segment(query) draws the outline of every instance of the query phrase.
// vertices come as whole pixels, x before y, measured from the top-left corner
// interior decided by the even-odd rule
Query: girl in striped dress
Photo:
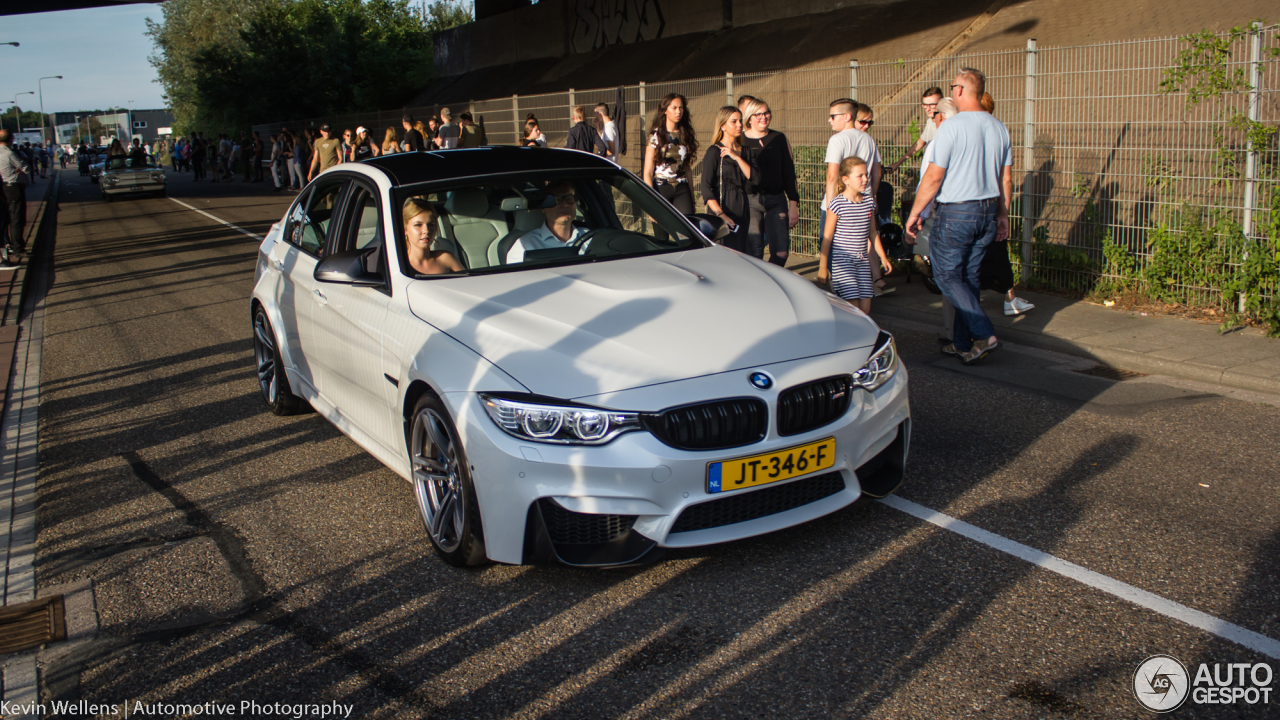
[[[831,282],[833,293],[855,305],[865,313],[869,313],[874,292],[869,255],[873,251],[878,257],[886,274],[892,271],[892,266],[884,251],[874,223],[875,206],[871,195],[865,192],[869,183],[866,162],[857,156],[850,156],[842,161],[839,168],[839,179],[836,184],[839,193],[830,203],[826,214],[817,280],[821,283]]]

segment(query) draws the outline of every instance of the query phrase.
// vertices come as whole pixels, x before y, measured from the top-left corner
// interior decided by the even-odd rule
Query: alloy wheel
[[[255,362],[261,391],[267,404],[275,404],[279,391],[277,379],[276,364],[276,353],[273,334],[264,313],[260,310],[254,317],[254,344]]]
[[[424,523],[433,542],[441,552],[450,553],[458,549],[462,541],[465,525],[467,499],[458,459],[457,446],[448,429],[447,423],[433,408],[423,408],[415,418],[412,431],[411,460],[415,494]]]

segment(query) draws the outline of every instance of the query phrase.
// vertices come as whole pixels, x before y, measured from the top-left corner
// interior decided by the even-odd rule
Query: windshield
[[[105,169],[109,170],[151,168],[157,167],[150,158],[142,156],[113,156],[106,161]]]
[[[652,190],[627,173],[616,172],[595,177],[543,175],[527,178],[482,179],[446,188],[400,189],[397,202],[401,223],[400,250],[407,261],[402,266],[414,277],[441,274],[506,272],[540,266],[583,263],[705,247],[703,240]]]

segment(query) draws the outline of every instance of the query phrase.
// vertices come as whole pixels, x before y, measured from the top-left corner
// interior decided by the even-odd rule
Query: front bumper
[[[166,182],[162,181],[130,182],[122,181],[114,185],[108,184],[105,178],[100,180],[101,189],[103,193],[113,195],[123,195],[162,192],[166,189]]]
[[[781,390],[817,378],[852,372],[865,361],[870,348],[762,367],[778,380],[773,390],[756,393],[770,406],[771,420],[766,438],[754,444],[725,450],[687,451],[667,446],[646,431],[628,433],[601,447],[540,444],[506,435],[491,422],[475,393],[448,394],[473,471],[488,555],[495,561],[510,563],[553,560],[576,565],[612,565],[648,561],[660,548],[698,546],[742,539],[807,522],[850,505],[864,493],[878,498],[894,491],[902,480],[911,429],[905,367],[874,394],[857,388],[848,411],[832,423],[798,435],[782,437],[776,433],[776,399]],[[786,481],[716,494],[707,492],[707,464],[787,448],[833,436],[837,441],[834,466]],[[648,412],[701,400],[744,395],[745,370],[610,395],[607,407]]]

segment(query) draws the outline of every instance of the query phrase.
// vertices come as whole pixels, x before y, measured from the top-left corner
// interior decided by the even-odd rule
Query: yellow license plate
[[[835,438],[828,438],[816,442],[784,449],[773,452],[718,462],[708,463],[707,492],[715,494],[785,480],[832,467],[835,459]]]

